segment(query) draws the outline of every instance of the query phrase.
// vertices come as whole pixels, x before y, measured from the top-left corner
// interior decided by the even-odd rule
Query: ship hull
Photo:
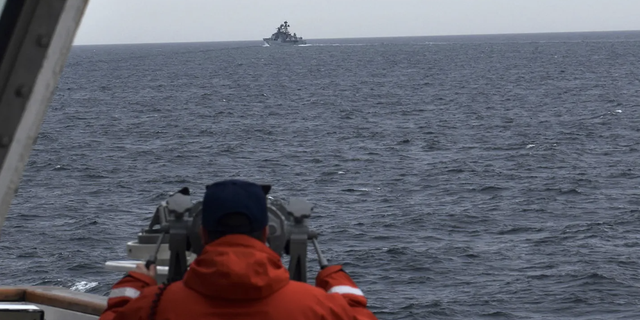
[[[272,46],[288,46],[305,45],[307,41],[301,40],[292,40],[294,41],[288,40],[283,41],[277,40],[273,40],[269,38],[264,38],[263,40],[267,45]]]

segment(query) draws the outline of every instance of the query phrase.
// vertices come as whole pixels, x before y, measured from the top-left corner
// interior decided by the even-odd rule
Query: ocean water
[[[3,229],[0,245],[0,284],[54,285],[105,295],[122,274],[104,270],[105,261],[126,259],[126,241],[136,240],[136,233],[147,225],[156,206],[169,194],[187,185],[199,199],[206,184],[226,178],[242,178],[272,184],[274,197],[303,197],[317,205],[309,224],[320,233],[320,246],[330,263],[342,263],[368,297],[369,307],[382,319],[640,319],[640,32],[593,33],[375,39],[309,40],[310,45],[299,47],[265,47],[259,42],[197,43],[94,46],[74,46]],[[310,281],[316,276],[317,264],[310,245]]]

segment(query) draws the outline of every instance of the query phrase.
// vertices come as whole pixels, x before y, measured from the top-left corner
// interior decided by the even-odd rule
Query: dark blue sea
[[[0,277],[3,285],[54,285],[104,295],[123,274],[105,270],[105,261],[128,259],[124,248],[149,221],[155,207],[171,193],[186,185],[200,199],[206,184],[229,177],[273,184],[272,195],[279,197],[303,197],[316,205],[309,225],[320,233],[320,246],[330,263],[342,263],[368,297],[370,309],[381,319],[640,319],[640,32],[318,40],[301,47],[264,47],[260,41],[242,42],[76,46],[72,50],[2,232],[0,247]],[[318,265],[310,245],[310,281],[314,280]]]

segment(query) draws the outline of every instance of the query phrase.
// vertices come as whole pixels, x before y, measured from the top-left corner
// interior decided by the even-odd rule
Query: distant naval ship
[[[306,44],[306,40],[303,40],[303,38],[296,35],[296,33],[291,34],[288,29],[290,26],[286,20],[285,22],[278,27],[276,32],[272,34],[270,38],[263,38],[263,41],[268,45],[302,45]]]

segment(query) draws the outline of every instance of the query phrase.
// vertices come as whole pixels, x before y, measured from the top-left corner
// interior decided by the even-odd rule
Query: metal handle
[[[155,249],[155,253],[151,255],[150,256],[147,260],[145,264],[145,267],[148,271],[150,267],[150,266],[156,263],[157,259],[157,255],[163,239],[165,233],[163,232],[160,236]]]
[[[321,252],[316,238],[313,238],[312,241],[314,247],[318,257],[320,268],[323,269],[327,267],[328,266],[328,262],[327,261],[324,257]]]

